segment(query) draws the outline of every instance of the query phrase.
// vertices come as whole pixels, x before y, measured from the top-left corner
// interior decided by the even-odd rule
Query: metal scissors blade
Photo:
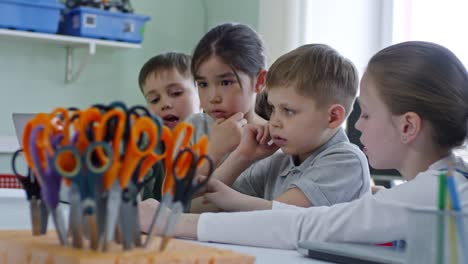
[[[170,194],[164,194],[162,198],[161,202],[154,214],[148,231],[146,239],[144,243],[144,247],[146,248],[150,245],[154,238],[157,228],[163,230],[161,225],[160,227],[159,225],[161,223],[161,219],[164,219],[166,214],[169,213],[167,209],[172,202],[172,195]]]
[[[27,168],[27,172],[26,175],[19,173],[17,167],[16,162],[23,150],[19,149],[20,150],[15,151],[12,157],[11,164],[12,170],[13,172],[25,191],[27,199],[29,202],[31,223],[32,227],[32,231],[33,235],[39,235],[47,233],[48,215],[48,211],[45,205],[41,199],[41,192],[39,183],[33,174],[30,168]]]
[[[79,191],[79,187],[75,184],[71,184],[69,192],[70,211],[69,218],[69,230],[72,236],[72,246],[75,248],[83,248],[83,235],[82,224],[83,216],[81,206],[81,197]]]
[[[136,202],[136,198],[138,194],[136,187],[133,183],[130,183],[127,188],[123,191],[122,196],[122,201],[120,213],[122,236],[123,240],[123,244],[124,250],[128,250],[134,248],[135,236],[134,238],[135,232],[136,227],[137,229],[137,215],[135,215],[134,202]]]
[[[184,210],[184,205],[180,201],[175,203],[173,207],[167,222],[166,226],[162,239],[159,250],[164,251],[173,235],[174,229],[178,222],[178,221]]]
[[[120,213],[121,195],[122,192],[118,182],[116,181],[111,187],[109,191],[105,192],[101,195],[102,203],[106,204],[105,221],[105,228],[103,236],[101,239],[100,246],[102,250],[107,251],[108,249],[109,242],[113,240],[115,234],[119,213]]]
[[[32,231],[33,235],[41,235],[46,234],[47,230],[48,216],[48,211],[44,203],[40,200],[33,196],[29,202],[30,210],[30,214],[32,227]]]

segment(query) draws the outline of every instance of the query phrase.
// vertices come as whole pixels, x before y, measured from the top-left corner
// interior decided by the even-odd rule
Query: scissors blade
[[[107,194],[107,198],[106,219],[104,238],[103,245],[103,250],[107,251],[109,242],[113,240],[115,234],[116,226],[119,214],[121,199],[121,191],[119,183],[116,180],[111,187],[111,188]]]
[[[32,228],[32,232],[34,236],[40,235],[42,234],[41,232],[42,222],[40,201],[36,197],[32,197],[29,202],[30,210],[30,215]]]
[[[89,229],[90,248],[94,250],[98,250],[99,246],[98,235],[98,231],[96,215],[97,214],[94,213],[90,214],[86,214],[84,217],[85,222],[87,225]]]
[[[133,229],[135,225],[135,218],[131,215],[132,213],[132,205],[131,201],[124,201],[121,205],[120,218],[121,222],[120,223],[120,227],[122,231],[122,236],[123,246],[124,250],[129,250],[133,248],[134,247],[133,240],[133,233],[134,235]]]
[[[135,236],[135,230],[137,227],[137,216],[135,213],[135,207],[137,199],[137,195],[138,195],[136,186],[132,181],[128,185],[127,189],[123,191],[122,196],[123,203],[122,201],[120,216],[121,216],[121,227],[123,238],[123,242],[124,250],[128,250],[134,248]]]
[[[99,244],[101,246],[103,245],[103,241],[105,237],[106,214],[106,205],[107,199],[105,195],[97,195],[96,198],[96,209],[98,230]],[[105,192],[103,188],[102,184],[98,184],[98,193],[102,193]]]
[[[184,208],[182,202],[176,202],[173,207],[170,215],[167,222],[166,223],[166,228],[164,229],[164,233],[162,239],[159,250],[164,251],[173,235],[175,226],[176,226],[179,219],[183,212]]]
[[[81,206],[81,198],[79,190],[77,184],[71,184],[69,193],[70,205],[69,226],[69,230],[72,236],[72,246],[75,248],[83,248],[83,237],[82,222],[83,216]]]
[[[157,210],[155,212],[153,216],[152,221],[150,225],[144,245],[146,249],[151,243],[153,239],[155,234],[156,228],[161,221],[161,219],[164,219],[164,215],[166,214],[167,210],[164,209],[169,208],[169,207],[172,201],[172,195],[168,193],[162,197],[162,201],[159,206]]]
[[[40,234],[46,234],[47,232],[48,223],[49,215],[49,211],[46,205],[43,200],[40,200],[40,209],[41,223]]]
[[[132,215],[136,216],[137,218],[135,222],[134,230],[134,242],[136,247],[142,247],[141,230],[139,219],[139,217],[138,200],[137,200],[133,202],[132,207]]]
[[[65,225],[61,209],[57,207],[56,208],[52,208],[51,211],[52,216],[56,231],[61,245],[68,245],[66,228]]]

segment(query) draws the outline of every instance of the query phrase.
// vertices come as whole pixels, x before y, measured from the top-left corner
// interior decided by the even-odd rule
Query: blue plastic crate
[[[63,10],[64,6],[51,0],[0,0],[0,28],[6,28],[40,32],[51,33],[57,33],[59,23],[61,10]]]
[[[144,25],[150,18],[147,16],[102,10],[94,8],[84,7],[79,7],[71,10],[66,14],[64,16],[61,27],[60,32],[62,34],[85,37],[103,39],[113,40],[136,43],[141,43],[143,39],[143,33]]]

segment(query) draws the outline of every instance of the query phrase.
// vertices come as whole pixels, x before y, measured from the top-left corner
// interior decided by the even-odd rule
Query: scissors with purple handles
[[[62,212],[58,206],[59,202],[59,193],[61,181],[61,177],[54,168],[53,163],[53,157],[47,153],[44,144],[44,140],[49,140],[52,142],[52,146],[56,146],[61,139],[60,135],[54,136],[48,135],[44,133],[45,125],[50,125],[47,124],[43,125],[37,125],[32,128],[29,140],[29,151],[35,172],[37,170],[37,176],[41,186],[41,193],[43,200],[47,206],[48,209],[52,215],[53,220],[61,245],[68,245],[67,238],[67,233]]]

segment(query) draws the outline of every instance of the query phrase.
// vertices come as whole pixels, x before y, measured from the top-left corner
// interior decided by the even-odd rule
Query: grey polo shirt
[[[191,115],[184,121],[191,123],[193,125],[194,129],[194,133],[191,142],[191,144],[193,144],[199,140],[202,136],[206,134],[209,138],[211,133],[211,128],[213,127],[214,121],[210,116],[204,113],[196,113]]]
[[[370,186],[370,174],[367,159],[360,149],[349,141],[343,129],[339,129],[337,133],[298,166],[294,164],[293,157],[279,151],[268,157],[255,163],[242,173],[234,183],[233,188],[245,194],[269,200],[273,200],[291,188],[299,188],[314,206],[330,206],[337,203],[348,202],[358,198],[371,191]]]

